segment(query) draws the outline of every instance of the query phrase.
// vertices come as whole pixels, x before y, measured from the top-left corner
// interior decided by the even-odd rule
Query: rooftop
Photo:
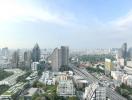
[[[35,94],[38,90],[38,88],[31,88],[28,90],[28,94],[25,96],[31,96]]]

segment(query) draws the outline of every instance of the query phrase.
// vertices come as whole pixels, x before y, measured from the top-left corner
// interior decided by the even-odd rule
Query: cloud
[[[63,13],[63,15],[59,13],[50,11],[49,9],[44,9],[47,7],[40,8],[36,6],[31,5],[31,2],[30,4],[24,3],[26,4],[21,4],[17,2],[14,0],[0,0],[0,22],[6,22],[14,20],[17,21],[43,21],[57,24],[64,25],[71,25],[69,24],[73,19],[74,21],[74,17],[69,14],[65,15]]]
[[[128,29],[132,28],[132,10],[131,10],[125,15],[120,17],[115,20],[111,21],[112,25],[122,31],[124,30],[128,30]]]

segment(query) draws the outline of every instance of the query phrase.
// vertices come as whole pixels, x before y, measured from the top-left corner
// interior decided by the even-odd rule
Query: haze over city
[[[132,24],[132,0],[0,0],[0,100],[132,100],[132,36],[131,32]]]
[[[132,41],[131,39],[132,35],[131,33],[132,21],[132,0],[106,0],[108,1],[102,0],[46,0],[0,0],[0,47],[8,46],[10,48],[32,48],[35,43],[39,44],[41,48],[53,48],[57,47],[61,45],[67,45],[72,48],[104,48],[119,47],[123,42],[127,42],[130,46]]]

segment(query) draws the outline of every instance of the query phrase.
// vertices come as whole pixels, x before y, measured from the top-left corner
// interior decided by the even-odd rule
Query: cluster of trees
[[[9,86],[7,85],[0,85],[0,95],[9,89]]]
[[[9,72],[5,71],[2,69],[0,69],[0,81],[6,78],[7,77],[11,76],[12,74],[13,76],[13,72]]]
[[[100,73],[104,73],[106,72],[98,67],[94,68],[90,67],[85,68],[91,73],[94,72]]]
[[[132,88],[131,87],[124,84],[120,85],[122,86],[116,88],[115,90],[120,94],[125,97],[129,100],[132,100],[132,97],[131,99],[129,95],[131,95],[132,93]]]
[[[84,55],[79,57],[79,60],[82,61],[88,61],[92,63],[103,62],[105,61],[105,58],[108,58],[112,60],[116,60],[115,59],[112,55],[108,54],[104,54],[100,55]]]

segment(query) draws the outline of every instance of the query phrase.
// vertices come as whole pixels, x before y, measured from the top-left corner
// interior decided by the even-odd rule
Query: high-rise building
[[[105,59],[105,74],[108,75],[109,75],[112,69],[112,63],[111,59]]]
[[[24,61],[27,61],[28,57],[28,55],[26,51],[24,53]]]
[[[36,44],[33,49],[32,52],[32,61],[35,62],[39,62],[40,58],[40,49],[38,44]]]
[[[8,47],[2,48],[2,52],[1,50],[2,56],[3,56],[7,57],[9,52],[8,49]]]
[[[68,65],[69,52],[69,48],[65,46],[61,46],[61,54],[62,66],[64,65]]]
[[[14,52],[12,56],[12,61],[11,59],[13,66],[14,67],[19,67],[19,61],[20,59],[19,54],[19,50],[18,50]]]
[[[121,48],[122,50],[122,54],[124,59],[126,59],[127,55],[127,43],[124,43]]]
[[[54,71],[58,71],[61,65],[61,58],[60,53],[60,49],[56,48],[55,48],[53,52],[50,56],[49,59],[51,62],[52,70]]]
[[[25,67],[26,67],[30,68],[31,64],[31,51],[25,51],[24,54],[24,61]]]
[[[64,67],[66,67],[68,64],[69,52],[69,48],[65,46],[61,46],[60,50],[59,48],[55,48],[53,52],[49,57],[49,61],[51,61],[52,70],[55,71],[59,71],[60,68]],[[63,68],[63,69],[64,69],[65,68]]]
[[[123,55],[121,47],[118,51],[117,58],[118,59],[124,58],[123,57]]]
[[[128,49],[128,56],[131,60],[132,59],[132,47]]]

